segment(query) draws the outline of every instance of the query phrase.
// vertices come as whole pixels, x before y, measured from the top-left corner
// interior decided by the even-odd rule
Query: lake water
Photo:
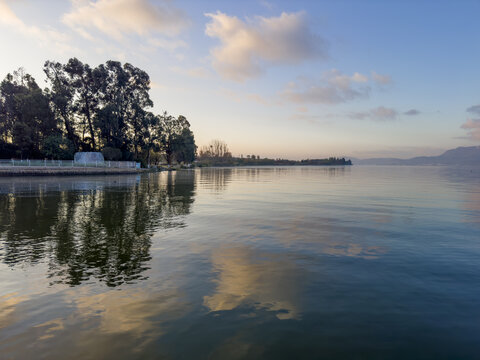
[[[0,359],[421,359],[480,359],[480,169],[433,167],[351,167],[292,167],[204,169],[137,176],[0,179]]]

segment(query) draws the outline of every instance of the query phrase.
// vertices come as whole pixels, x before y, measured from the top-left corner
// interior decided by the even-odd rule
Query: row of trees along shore
[[[324,159],[306,159],[297,161],[295,160],[262,158],[258,155],[249,155],[237,157],[232,156],[227,144],[220,140],[213,140],[207,145],[200,147],[198,155],[198,166],[250,166],[273,165],[352,165],[351,160],[347,160],[343,158],[332,157]]]
[[[93,68],[74,57],[64,64],[46,60],[43,69],[46,75],[47,85],[45,89],[40,88],[35,79],[21,68],[17,71],[7,75],[0,85],[0,158],[59,159],[72,159],[76,151],[102,151],[106,160],[133,160],[148,164],[155,164],[165,161],[170,164],[174,161],[191,163],[196,157],[196,146],[190,124],[184,116],[173,117],[166,112],[157,115],[149,111],[154,105],[149,95],[150,79],[146,72],[130,64],[110,61]]]

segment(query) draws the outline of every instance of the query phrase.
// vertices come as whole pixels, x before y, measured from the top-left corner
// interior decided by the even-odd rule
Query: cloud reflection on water
[[[270,311],[274,311],[278,319],[294,319],[300,317],[300,310],[299,295],[302,291],[301,289],[306,279],[306,272],[285,254],[275,254],[245,246],[239,246],[233,247],[223,246],[212,251],[211,258],[213,271],[217,276],[214,281],[216,286],[212,295],[204,296],[204,305],[211,311],[227,311],[243,306],[249,306],[259,309],[266,309]]]

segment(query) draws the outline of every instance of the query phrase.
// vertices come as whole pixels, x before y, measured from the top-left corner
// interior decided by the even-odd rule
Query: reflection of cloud
[[[326,42],[320,37],[312,33],[304,12],[294,13],[283,13],[277,17],[258,17],[244,21],[234,16],[230,16],[219,11],[218,12],[205,14],[212,20],[207,24],[205,32],[210,37],[219,39],[222,44],[212,50],[213,66],[223,77],[233,80],[240,81],[260,75],[264,70],[265,64],[294,64],[313,58],[326,56]]]
[[[377,258],[388,251],[384,246],[372,245],[364,241],[372,231],[378,236],[377,224],[388,223],[392,221],[391,213],[385,213],[385,209],[378,212],[367,213],[365,219],[366,224],[376,223],[368,227],[355,229],[347,228],[340,222],[334,219],[328,218],[302,216],[286,221],[274,224],[275,228],[278,228],[278,239],[284,244],[290,246],[297,246],[301,244],[307,248],[313,253],[337,256],[342,256],[360,258],[368,260]],[[332,169],[331,176],[345,175],[344,173],[335,171]],[[363,235],[359,238],[350,234]],[[340,237],[339,234],[345,234]]]
[[[139,289],[124,290],[120,292],[116,291],[110,291],[95,295],[88,295],[80,297],[75,300],[78,316],[85,318],[98,318],[100,322],[98,329],[101,334],[113,334],[126,333],[131,337],[151,339],[157,337],[163,332],[155,318],[159,317],[172,319],[183,315],[185,310],[185,304],[179,301],[180,296],[176,290],[169,290],[156,294],[147,293]]]
[[[258,309],[264,309],[277,312],[276,316],[280,319],[291,319],[299,317],[298,301],[297,296],[302,279],[305,275],[299,267],[293,262],[284,257],[275,256],[271,254],[259,252],[246,247],[237,247],[233,248],[222,248],[212,251],[212,262],[215,272],[218,272],[218,278],[214,281],[218,284],[213,295],[204,296],[204,304],[212,311],[219,311],[232,310],[242,305],[253,306]]]
[[[63,331],[65,327],[64,324],[63,319],[60,318],[56,318],[34,326],[36,328],[41,328],[43,335],[38,338],[38,340],[46,340],[55,337],[55,332],[62,331]]]
[[[156,292],[150,292],[142,288],[126,288],[121,291],[108,291],[93,295],[87,287],[67,290],[54,296],[55,310],[46,304],[52,300],[51,295],[29,298],[33,300],[25,305],[25,309],[19,308],[18,304],[25,300],[12,294],[0,298],[0,330],[9,326],[16,328],[7,330],[4,334],[0,332],[0,354],[10,354],[11,358],[38,358],[39,351],[43,358],[63,359],[68,352],[71,359],[98,359],[111,358],[120,354],[138,354],[167,331],[167,324],[184,316],[188,309],[188,305],[175,287],[163,283],[162,289],[156,288]]]
[[[209,357],[210,360],[220,359],[237,360],[253,358],[265,358],[264,353],[266,346],[265,344],[260,344],[251,339],[251,332],[242,329],[230,337],[225,340],[214,349]],[[255,353],[255,357],[251,355]]]
[[[16,293],[11,293],[4,295],[0,297],[0,329],[8,326],[16,321],[15,316],[15,311],[18,305],[29,298],[25,296],[18,296],[18,293],[14,292]]]

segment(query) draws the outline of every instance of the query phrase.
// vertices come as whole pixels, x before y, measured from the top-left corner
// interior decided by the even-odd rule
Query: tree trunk
[[[93,127],[91,119],[90,110],[89,105],[87,99],[86,101],[86,113],[89,130],[92,141],[93,150],[96,151],[96,145]]]
[[[79,150],[78,149],[78,145],[76,141],[75,134],[72,127],[70,123],[70,121],[66,115],[62,113],[62,116],[64,121],[65,127],[67,134],[67,138],[72,141],[75,151]]]

